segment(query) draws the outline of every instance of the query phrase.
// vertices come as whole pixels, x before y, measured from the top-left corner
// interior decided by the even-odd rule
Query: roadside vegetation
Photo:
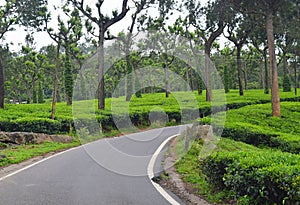
[[[248,105],[266,103],[270,102],[270,94],[267,95],[263,94],[263,90],[248,90],[244,96],[239,96],[237,90],[226,94],[226,102],[206,102],[205,97],[205,91],[203,95],[190,92],[176,92],[168,98],[164,98],[164,93],[144,94],[142,98],[133,97],[129,102],[125,102],[125,97],[113,98],[106,99],[106,110],[101,110],[93,109],[93,106],[96,106],[96,102],[92,100],[88,101],[80,101],[74,102],[75,106],[84,109],[75,117],[79,120],[94,120],[96,115],[97,121],[102,124],[103,132],[109,132],[116,129],[112,114],[122,117],[127,112],[130,116],[133,124],[137,126],[144,127],[150,126],[149,117],[149,111],[154,112],[156,108],[160,108],[168,115],[169,119],[168,125],[175,125],[181,123],[181,116],[184,111],[191,111],[198,112],[200,117],[211,115],[211,106],[217,106],[226,105],[228,109],[236,109]],[[54,120],[51,119],[51,103],[44,103],[42,104],[24,104],[20,105],[8,104],[5,109],[0,110],[0,131],[20,131],[41,133],[54,134],[68,134],[75,131],[73,122],[72,107],[68,106],[64,103],[57,103],[57,114]],[[281,95],[281,101],[298,101],[299,97],[295,96],[293,92],[286,92]],[[265,114],[269,116],[268,107],[265,105]],[[112,106],[112,101],[114,102]]]
[[[235,203],[240,204],[295,204],[299,203],[300,197],[300,156],[299,154],[300,142],[299,134],[300,112],[299,102],[281,102],[282,110],[282,118],[277,118],[270,116],[270,104],[251,105],[239,109],[227,111],[227,117],[223,134],[221,139],[213,153],[205,159],[200,158],[203,141],[196,141],[186,155],[176,165],[178,172],[181,173],[185,181],[193,184],[200,194],[210,201],[225,204]],[[209,123],[210,119],[208,117],[200,120],[201,124]]]

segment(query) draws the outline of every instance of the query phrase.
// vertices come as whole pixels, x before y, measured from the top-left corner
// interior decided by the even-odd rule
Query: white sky
[[[5,43],[14,43],[11,47],[12,51],[16,51],[20,50],[21,46],[24,45],[24,41],[26,34],[26,33],[23,28],[17,26],[15,31],[8,32],[5,36]],[[122,31],[125,31],[128,27],[130,23],[131,14],[129,12],[125,18],[111,27],[110,28],[111,33],[115,35]],[[52,43],[54,43],[53,42],[46,32],[40,32],[34,34],[37,49],[39,49],[44,46],[46,46]],[[111,1],[106,1],[104,2],[102,12],[111,15],[111,11],[117,9],[120,11],[121,9],[122,4],[122,0],[109,0]],[[55,11],[52,9],[54,4],[57,6],[61,6],[63,1],[64,0],[50,0],[49,3],[49,9],[51,9],[52,13],[52,19],[53,19],[50,25],[55,28],[57,24],[56,19],[57,19],[58,11]],[[95,5],[98,0],[85,0],[92,8],[94,4]],[[209,0],[199,0],[203,4],[204,4]],[[156,15],[154,11],[150,11],[151,16],[152,15]],[[133,4],[131,3],[130,2],[129,6]],[[61,14],[62,17],[65,14]]]

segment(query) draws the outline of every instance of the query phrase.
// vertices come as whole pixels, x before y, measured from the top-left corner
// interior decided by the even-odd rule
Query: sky
[[[10,45],[11,50],[16,51],[20,50],[23,44],[25,44],[24,41],[26,34],[23,27],[15,26],[15,31],[8,32],[5,36],[6,42],[12,43],[11,47]],[[41,47],[49,45],[53,42],[46,32],[34,32],[34,36],[36,43],[36,49],[40,49]],[[125,18],[111,27],[110,28],[111,33],[115,35],[122,31],[126,30],[130,23],[131,14],[129,12]],[[110,15],[112,10],[118,9],[120,12],[122,4],[122,0],[112,0],[104,2],[102,12]],[[57,6],[62,6],[65,0],[53,1],[49,1],[49,8],[52,14],[52,21],[50,24],[51,27],[56,28],[57,26],[57,22],[56,20],[59,13],[53,9],[54,3],[56,7]],[[86,3],[91,6],[96,4],[97,0],[85,0]],[[153,10],[148,12],[152,15],[156,15],[156,12]],[[206,0],[199,0],[204,4],[208,1]],[[132,1],[128,6],[132,7]],[[59,14],[63,17],[64,15],[63,13]]]

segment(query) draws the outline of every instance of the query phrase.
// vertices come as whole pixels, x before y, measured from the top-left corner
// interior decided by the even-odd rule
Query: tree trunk
[[[210,51],[211,47],[210,44],[206,43],[205,48],[205,76],[206,96],[206,100],[207,102],[211,102],[212,98],[212,94],[211,79],[210,61]]]
[[[58,75],[60,64],[60,58],[59,60],[60,52],[60,47],[61,45],[59,40],[57,47],[56,56],[56,65],[54,77],[54,88],[53,93],[52,106],[51,119],[54,120],[55,118],[56,106],[57,100],[58,84]]]
[[[186,68],[186,74],[185,72],[186,78],[186,91],[189,91],[191,85],[192,92],[193,90],[194,92],[193,88],[192,83],[190,83],[189,75],[188,66]]]
[[[242,76],[242,67],[241,52],[241,47],[239,46],[237,46],[237,61],[238,71],[238,75],[239,91],[239,95],[242,96],[244,95],[243,87]]]
[[[164,68],[165,72],[165,95],[167,99],[169,96],[170,85],[169,84],[169,70],[168,65],[165,64]]]
[[[288,74],[288,70],[287,66],[288,64],[287,59],[287,55],[285,51],[283,53],[283,64],[284,66],[283,67],[284,75],[287,75]]]
[[[130,52],[128,47],[131,45],[126,45],[126,49],[125,54],[127,69],[127,74],[126,76],[127,84],[126,88],[127,86],[126,100],[127,102],[130,101],[131,98],[133,93],[133,79],[132,64],[130,58]]]
[[[261,66],[260,67],[260,89],[265,89],[264,75],[263,71],[263,67]],[[263,64],[262,60],[261,62],[261,65]]]
[[[135,88],[134,90],[136,91],[135,96],[138,98],[142,98],[142,89],[144,88],[143,85],[143,78],[144,78],[142,74],[142,80],[141,78],[142,84],[138,78],[139,74],[138,76],[137,65],[135,65],[134,67],[133,65],[134,76]]]
[[[263,57],[264,55],[264,62],[265,74],[264,72],[265,76],[264,74],[265,78],[264,80],[265,82],[264,93],[267,94],[269,94],[269,77],[268,72],[269,74],[268,70],[268,66],[267,53],[267,49],[265,49],[264,52]]]
[[[4,70],[2,58],[2,49],[0,46],[0,108],[3,109],[4,109],[4,104],[5,94],[4,79]]]
[[[103,30],[105,29],[101,29],[100,33],[99,42],[98,60],[98,109],[100,110],[104,110],[105,108],[105,99],[104,82],[104,32]]]
[[[64,81],[65,93],[65,99],[68,107],[72,105],[73,89],[74,84],[73,81],[73,77],[72,66],[70,58],[69,44],[68,46],[67,44],[66,49],[66,55],[65,64],[64,69],[65,67],[64,77],[65,83]]]
[[[270,58],[270,69],[271,85],[272,105],[272,115],[276,117],[280,117],[281,116],[280,107],[280,99],[278,81],[278,73],[276,59],[275,48],[274,37],[273,18],[273,14],[269,12],[267,15],[266,29],[268,41],[268,45]]]
[[[295,60],[294,67],[294,82],[295,80],[294,87],[294,92],[296,96],[297,94],[297,86],[298,88],[297,83],[298,85],[297,78],[297,63]]]
[[[244,64],[244,78],[245,90],[248,90],[248,76],[247,65],[245,61]]]

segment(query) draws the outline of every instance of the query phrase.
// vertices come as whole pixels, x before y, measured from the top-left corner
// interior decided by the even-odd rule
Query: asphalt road
[[[5,179],[0,182],[0,205],[103,205],[127,205],[131,204],[138,205],[164,205],[169,203],[153,186],[147,175],[147,167],[152,156],[156,150],[164,140],[171,136],[180,132],[180,127],[170,127],[168,128],[158,129],[139,133],[117,138],[100,140],[80,147],[49,159]],[[162,169],[160,161],[163,151],[158,158],[154,167],[155,173],[159,173]],[[170,193],[181,205],[182,203],[177,197]]]

